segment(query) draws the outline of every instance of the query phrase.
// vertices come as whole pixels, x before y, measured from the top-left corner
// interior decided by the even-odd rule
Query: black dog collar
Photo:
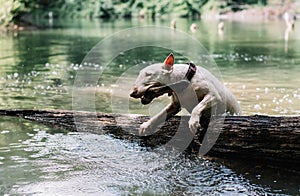
[[[195,75],[197,68],[195,64],[191,63],[187,63],[189,66],[188,70],[185,76],[185,79],[179,81],[171,84],[160,87],[158,87],[150,88],[151,91],[155,91],[155,93],[152,92],[147,96],[154,95],[155,98],[156,96],[157,95],[161,95],[168,92],[169,96],[172,95],[172,92],[181,93],[190,85],[190,82],[194,75]]]
[[[196,65],[192,63],[188,62],[190,63],[187,63],[189,66],[188,70],[185,76],[186,79],[190,81],[191,81],[191,80],[195,74],[197,69]]]

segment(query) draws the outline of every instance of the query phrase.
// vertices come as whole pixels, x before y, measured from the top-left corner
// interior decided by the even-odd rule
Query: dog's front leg
[[[180,104],[176,102],[172,102],[165,108],[160,112],[154,116],[149,120],[141,125],[139,131],[139,135],[143,136],[148,134],[146,133],[150,131],[151,131],[159,125],[159,124],[168,119],[173,115],[174,115],[180,111]]]
[[[196,134],[197,131],[201,126],[199,122],[201,116],[203,111],[208,108],[211,107],[216,104],[216,100],[215,96],[211,95],[212,94],[209,94],[205,95],[201,102],[192,110],[191,117],[189,121],[189,127],[192,132],[192,133]]]

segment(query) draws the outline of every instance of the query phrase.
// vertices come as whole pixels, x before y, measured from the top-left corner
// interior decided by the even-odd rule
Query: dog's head
[[[131,93],[130,94],[131,97],[136,98],[141,98],[142,105],[143,104],[148,104],[156,97],[160,96],[165,93],[170,93],[170,89],[164,86],[170,82],[170,74],[171,74],[173,70],[174,60],[174,56],[172,53],[165,59],[164,63],[160,63],[151,65],[147,67],[140,71],[139,75],[136,80]],[[165,87],[163,88],[158,88],[160,87]]]

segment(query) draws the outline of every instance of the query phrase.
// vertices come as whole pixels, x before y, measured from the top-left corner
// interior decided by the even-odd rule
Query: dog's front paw
[[[199,117],[197,116],[192,116],[189,121],[189,128],[193,134],[197,134],[196,133],[199,128],[201,128],[201,126],[199,122]]]
[[[140,136],[145,136],[148,131],[149,133],[149,131],[151,128],[151,123],[147,121],[148,122],[145,122],[140,126],[139,131],[140,132],[138,132]]]

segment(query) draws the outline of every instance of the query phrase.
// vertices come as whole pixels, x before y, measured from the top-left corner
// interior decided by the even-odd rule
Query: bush
[[[7,26],[12,23],[13,19],[17,16],[18,16],[19,12],[23,9],[23,5],[20,1],[10,0],[0,0],[0,6],[1,4],[0,11],[0,26]]]
[[[240,7],[240,5],[251,4],[266,4],[267,0],[171,0],[173,1],[165,0],[86,0],[39,0],[0,0],[1,5],[0,10],[0,25],[5,26],[9,25],[14,19],[20,19],[22,15],[26,14],[35,15],[39,17],[49,17],[49,13],[51,12],[53,17],[66,18],[94,18],[129,17],[141,15],[147,17],[154,17],[168,15],[183,17],[200,17],[201,12],[226,10],[230,11]]]

